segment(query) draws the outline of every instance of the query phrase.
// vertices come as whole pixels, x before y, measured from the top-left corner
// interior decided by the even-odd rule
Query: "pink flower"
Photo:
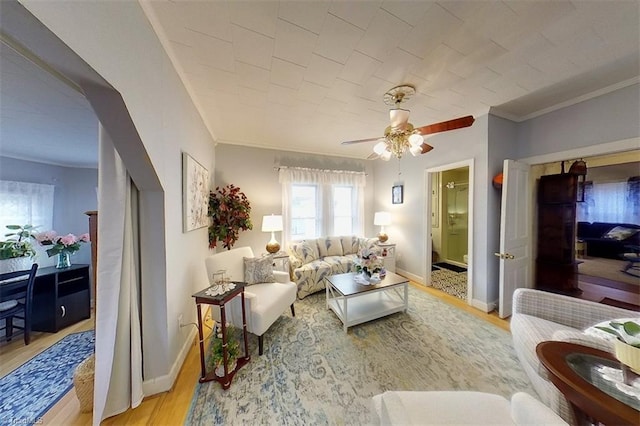
[[[69,234],[65,236],[59,238],[59,243],[60,243],[66,246],[69,246],[77,242],[75,235],[71,234]]]
[[[49,231],[45,232],[36,234],[35,238],[39,243],[48,242],[52,242],[56,239],[57,235],[58,234],[54,231]]]
[[[84,242],[90,242],[90,237],[88,233],[84,233],[79,237],[79,241]]]

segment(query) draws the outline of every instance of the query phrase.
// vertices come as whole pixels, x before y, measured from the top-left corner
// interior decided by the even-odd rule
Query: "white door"
[[[531,278],[529,257],[531,240],[530,221],[530,203],[531,197],[529,189],[529,165],[506,159],[503,165],[503,182],[501,206],[500,239],[500,253],[495,254],[500,257],[499,278],[500,289],[499,294],[499,316],[504,319],[512,314],[512,300],[515,289],[522,287],[531,287],[529,282]]]

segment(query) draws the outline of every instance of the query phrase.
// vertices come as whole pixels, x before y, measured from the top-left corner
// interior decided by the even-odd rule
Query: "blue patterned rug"
[[[388,390],[472,390],[495,393],[508,397],[519,390],[536,395],[516,357],[510,333],[441,301],[425,292],[410,285],[408,312],[396,314],[350,328],[348,333],[343,332],[341,323],[332,311],[327,310],[324,291],[295,302],[295,318],[286,311],[264,334],[264,355],[258,356],[255,336],[250,336],[251,361],[235,375],[229,390],[223,390],[218,382],[197,384],[186,425],[358,425],[371,424],[370,406],[372,396]]]
[[[30,424],[39,423],[39,419],[73,387],[73,376],[76,366],[94,352],[94,331],[87,331],[69,335],[0,379],[0,425],[19,424]]]

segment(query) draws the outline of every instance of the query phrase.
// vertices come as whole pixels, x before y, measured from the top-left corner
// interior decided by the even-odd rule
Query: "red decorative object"
[[[493,177],[492,183],[493,187],[500,190],[501,188],[502,190],[503,180],[503,173],[500,173]]]

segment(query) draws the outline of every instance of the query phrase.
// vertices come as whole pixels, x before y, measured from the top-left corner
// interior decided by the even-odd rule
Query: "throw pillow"
[[[301,260],[303,264],[309,263],[319,258],[317,247],[316,240],[308,241],[304,240],[299,242],[293,243],[290,246],[290,250],[294,255],[296,257]]]
[[[273,259],[269,256],[258,258],[250,258],[244,257],[244,280],[246,285],[250,285],[260,283],[264,283],[275,282],[275,278],[273,272]]]
[[[343,249],[340,237],[324,237],[317,240],[318,244],[319,252],[320,257],[333,256],[343,256]]]
[[[628,228],[621,226],[616,226],[603,235],[603,238],[609,239],[613,239],[619,241],[624,240],[634,235],[640,231],[639,229]]]

